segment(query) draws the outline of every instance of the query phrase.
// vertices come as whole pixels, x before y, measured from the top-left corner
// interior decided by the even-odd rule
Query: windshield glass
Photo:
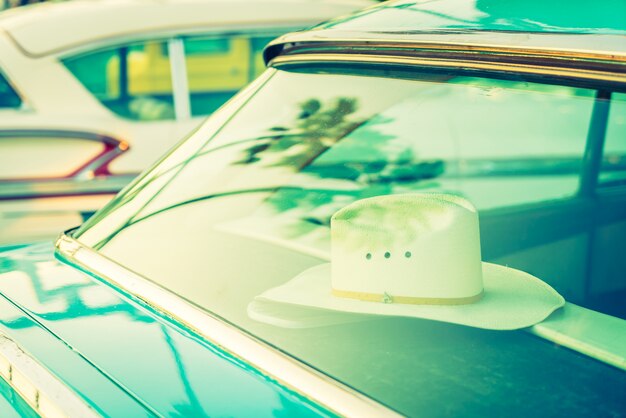
[[[445,192],[464,196],[479,209],[482,259],[529,272],[550,284],[568,300],[616,315],[624,315],[625,266],[621,260],[606,268],[607,256],[614,260],[624,241],[623,201],[601,201],[596,190],[598,171],[624,173],[624,146],[611,146],[603,156],[589,143],[603,140],[605,131],[590,123],[609,108],[607,99],[596,100],[597,90],[513,80],[479,78],[452,74],[338,66],[267,71],[258,91],[243,93],[241,107],[227,106],[146,175],[123,193],[78,231],[76,238],[106,256],[336,378],[403,413],[413,414],[435,406],[447,414],[481,415],[508,412],[513,398],[520,412],[532,413],[547,408],[579,414],[618,411],[626,385],[621,372],[518,331],[491,331],[413,318],[346,315],[337,320],[314,314],[287,317],[254,299],[269,289],[286,283],[303,271],[330,260],[329,219],[334,212],[359,199],[380,195],[422,191]],[[625,120],[609,115],[610,133],[622,143],[626,133]],[[595,215],[601,209],[612,215],[600,221]],[[617,96],[615,108],[623,110],[623,96]],[[591,178],[589,158],[598,158]],[[579,379],[595,382],[591,388],[580,383]],[[593,401],[602,395],[602,406]]]

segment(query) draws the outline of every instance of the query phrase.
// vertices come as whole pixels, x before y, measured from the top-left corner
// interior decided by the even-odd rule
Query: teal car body
[[[17,418],[26,417],[30,418],[39,416],[34,411],[5,380],[0,380],[0,410],[5,417],[10,418]]]
[[[0,300],[0,335],[9,336],[27,353],[41,363],[59,379],[73,389],[79,397],[97,413],[106,416],[192,416],[196,417],[222,415],[249,416],[328,416],[332,414],[205,341],[190,330],[114,289],[77,270],[69,268],[54,258],[52,244],[40,244],[4,253],[0,256],[0,284],[2,296]],[[4,408],[11,402],[21,417],[28,408],[22,399],[10,393],[12,389],[3,381]]]
[[[489,410],[502,414],[531,409],[549,415],[564,411],[586,415],[625,416],[624,392],[626,388],[626,346],[622,292],[603,314],[572,305],[544,324],[506,337],[429,324],[422,325],[437,340],[446,341],[448,334],[463,335],[453,342],[468,344],[439,365],[437,345],[424,340],[418,351],[428,364],[419,371],[436,383],[410,393],[411,387],[394,389],[393,375],[414,374],[409,367],[389,371],[378,359],[392,357],[395,352],[385,344],[392,333],[371,337],[385,356],[366,359],[376,372],[374,378],[360,369],[325,370],[326,364],[293,353],[282,345],[293,336],[286,332],[272,341],[262,326],[252,329],[225,304],[203,305],[190,293],[174,290],[129,263],[119,261],[107,244],[124,240],[135,219],[125,213],[136,204],[148,206],[162,196],[150,188],[161,181],[159,176],[192,162],[205,139],[218,134],[282,66],[297,65],[291,76],[330,62],[346,73],[365,56],[379,58],[382,66],[421,56],[420,68],[473,69],[478,76],[523,74],[547,84],[556,79],[595,91],[611,90],[623,95],[626,90],[626,1],[610,0],[599,5],[588,1],[568,2],[566,10],[559,1],[443,0],[435,1],[391,1],[274,41],[265,51],[269,72],[209,119],[205,125],[144,174],[79,229],[60,238],[55,250],[51,242],[0,251],[0,336],[15,345],[68,392],[56,398],[31,374],[31,398],[8,372],[0,382],[0,416],[48,415],[41,409],[45,395],[60,409],[81,403],[92,414],[116,417],[165,416],[363,416],[365,411],[379,415],[482,415]],[[572,201],[550,203],[547,216],[540,201],[529,218],[540,226],[532,234],[505,209],[481,220],[484,257],[492,260],[531,245],[542,228],[563,241],[588,226],[596,209],[615,222],[625,219],[624,181],[619,177],[624,161],[610,157],[616,186],[604,201],[594,195],[601,157],[588,151],[598,159],[581,167],[567,158],[547,168],[532,160],[544,173],[596,172],[593,180],[583,175]],[[208,247],[192,248],[188,235],[165,229],[153,235],[163,239],[163,247],[177,247],[179,259],[168,254],[141,254],[158,244],[152,241],[129,246],[136,254],[180,272],[171,282],[214,280],[189,272],[183,258],[196,251],[208,258]],[[306,258],[295,250],[276,253],[249,250],[245,239],[216,245],[215,263],[229,251],[267,254],[270,259],[254,258],[260,272],[271,267],[278,275],[291,257]],[[428,161],[404,177],[418,176],[428,181],[441,175],[442,162]],[[588,290],[558,281],[567,300],[583,304]],[[304,341],[302,351],[336,343],[332,333],[312,332],[318,341]],[[186,202],[156,208],[145,220],[185,205],[211,199],[193,194]],[[318,216],[313,208],[307,215],[310,230],[326,224],[325,214]],[[347,340],[336,339],[338,357],[353,361]],[[499,231],[509,226],[523,242],[510,244]],[[576,215],[553,227],[562,217],[560,206],[574,207]],[[603,95],[586,97],[594,103],[594,117],[602,113]],[[222,286],[219,298],[229,299],[238,289]],[[196,226],[183,216],[176,220],[192,232]],[[369,392],[381,375],[387,387]],[[494,173],[501,168],[478,160],[476,172],[486,163]],[[324,260],[323,249],[305,256]],[[584,305],[594,309],[605,302],[604,298]],[[110,222],[124,227],[105,234]],[[465,380],[479,382],[468,391],[463,385]],[[473,361],[470,366],[460,361],[465,354]],[[515,167],[528,167],[527,160],[518,160]],[[590,128],[590,137],[605,135]],[[380,183],[394,182],[391,174]],[[325,66],[318,74],[333,72]],[[493,360],[496,369],[486,371]],[[412,403],[401,396],[419,399]],[[532,388],[514,386],[531,383]],[[196,175],[197,184],[206,179]]]
[[[367,32],[405,33],[435,31],[491,31],[541,33],[550,34],[559,33],[613,35],[623,35],[626,31],[626,21],[624,17],[626,10],[626,3],[622,0],[609,0],[602,3],[602,7],[594,7],[595,3],[588,0],[574,0],[569,3],[566,11],[558,1],[531,0],[526,2],[482,0],[446,0],[424,1],[405,0],[388,2],[379,6],[366,9],[347,17],[341,17],[319,25],[315,29],[352,30],[360,30]]]

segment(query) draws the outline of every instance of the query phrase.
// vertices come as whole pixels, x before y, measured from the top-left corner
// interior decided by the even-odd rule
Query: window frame
[[[193,116],[191,110],[191,95],[189,90],[184,48],[185,39],[202,38],[217,38],[241,36],[251,37],[271,37],[275,38],[292,31],[298,30],[311,24],[308,22],[291,22],[287,25],[283,22],[276,22],[275,24],[265,23],[260,25],[240,26],[226,26],[215,28],[204,28],[192,29],[186,28],[163,31],[149,32],[138,35],[119,37],[76,47],[67,50],[56,57],[61,64],[87,93],[97,101],[104,109],[117,117],[139,123],[153,122],[155,121],[143,121],[123,116],[113,111],[100,100],[94,94],[65,64],[65,60],[72,59],[109,49],[115,49],[127,47],[133,44],[152,42],[161,42],[167,46],[167,57],[170,67],[170,79],[172,86],[172,97],[174,102],[175,118],[161,121],[183,121],[195,117],[205,117],[209,115]],[[174,46],[182,40],[182,54],[177,50],[181,47]],[[185,109],[188,105],[190,110],[188,115]],[[175,50],[172,56],[172,46]]]

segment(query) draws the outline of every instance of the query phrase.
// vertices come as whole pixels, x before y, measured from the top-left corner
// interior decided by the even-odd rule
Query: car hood
[[[52,244],[46,243],[0,252],[0,332],[13,340],[26,352],[36,359],[56,377],[72,389],[97,411],[105,415],[227,416],[300,416],[325,415],[329,413],[224,352],[93,278],[55,259]]]

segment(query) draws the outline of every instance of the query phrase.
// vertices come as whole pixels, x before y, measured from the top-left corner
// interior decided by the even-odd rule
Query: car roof
[[[270,24],[278,26],[301,25],[308,22],[315,23],[371,5],[371,1],[365,0],[77,0],[69,2],[37,4],[3,12],[0,16],[0,30],[4,31],[26,55],[39,56],[60,52],[91,43],[152,32],[203,29],[224,27],[234,29],[246,26]]]
[[[517,1],[495,0],[398,0],[386,2],[377,7],[359,12],[347,17],[335,19],[319,26],[323,28],[332,28],[342,30],[366,30],[372,32],[384,32],[401,33],[418,31],[467,30],[555,33],[617,34],[626,35],[626,0],[604,0],[600,2],[593,0],[570,0],[565,3],[561,0],[531,0]]]
[[[613,83],[626,87],[626,0],[608,0],[597,5],[588,0],[573,0],[562,8],[559,0],[529,0],[517,2],[501,0],[393,0],[318,25],[310,30],[285,35],[271,42],[264,52],[266,63],[270,65],[308,61],[336,61],[392,63],[411,63],[425,66],[518,73],[522,72]]]

